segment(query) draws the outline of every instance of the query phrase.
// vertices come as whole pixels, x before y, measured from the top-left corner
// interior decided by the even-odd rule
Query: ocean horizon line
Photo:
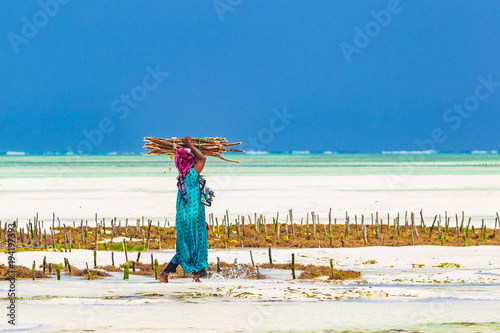
[[[337,151],[327,150],[323,151],[305,150],[262,151],[249,150],[242,154],[247,155],[423,155],[421,154],[432,155],[446,154],[453,155],[495,155],[499,154],[499,150],[478,150],[456,151],[443,151],[429,150],[425,151],[411,150],[385,150],[378,152],[343,151]],[[145,151],[137,152],[119,152],[115,151],[107,152],[83,153],[75,152],[36,152],[16,151],[0,151],[0,156],[83,156],[141,156],[145,154]],[[229,154],[239,155],[242,153],[233,153],[229,152],[225,154]]]

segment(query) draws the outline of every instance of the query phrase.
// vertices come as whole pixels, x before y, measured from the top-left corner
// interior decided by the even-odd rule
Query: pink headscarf
[[[195,159],[193,154],[188,152],[185,148],[180,148],[175,151],[175,165],[179,172],[181,179],[184,179],[187,174],[191,168],[192,168],[195,163]]]

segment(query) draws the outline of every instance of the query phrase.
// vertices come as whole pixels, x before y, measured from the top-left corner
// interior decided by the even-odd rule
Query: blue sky
[[[62,0],[20,1],[9,0],[0,2],[2,17],[0,36],[0,95],[2,120],[0,124],[0,151],[55,152],[73,151],[94,152],[140,152],[144,136],[224,136],[231,140],[244,141],[247,149],[276,151],[287,150],[324,150],[358,152],[379,152],[385,150],[424,150],[431,148],[443,151],[498,150],[500,139],[498,126],[500,117],[500,1],[395,1],[296,1],[225,0],[188,1],[96,1]]]

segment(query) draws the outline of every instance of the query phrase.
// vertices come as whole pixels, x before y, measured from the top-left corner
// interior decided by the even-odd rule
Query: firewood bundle
[[[228,162],[239,163],[241,161],[226,158],[222,156],[223,153],[228,152],[244,152],[244,150],[239,149],[227,148],[230,147],[240,145],[242,142],[228,143],[227,139],[219,137],[206,137],[204,138],[192,138],[192,144],[199,149],[206,156],[212,156]],[[151,137],[147,137],[143,139],[146,141],[144,148],[150,151],[144,155],[170,155],[172,158],[175,154],[175,150],[179,148],[187,148],[181,139],[176,138],[166,139]]]

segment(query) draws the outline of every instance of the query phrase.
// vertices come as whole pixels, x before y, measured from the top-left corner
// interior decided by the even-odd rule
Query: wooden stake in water
[[[408,228],[408,212],[406,209],[405,214],[405,233]]]
[[[292,275],[292,279],[295,279],[296,278],[295,271],[295,255],[296,254],[292,253],[292,261],[291,265]]]
[[[123,239],[123,246],[125,255],[125,259],[127,263],[128,261],[128,255],[127,250],[126,241],[127,240]]]
[[[84,239],[83,224],[83,220],[81,220],[80,230],[81,236],[81,242],[82,244],[84,243]]]
[[[267,229],[267,223],[265,219],[265,216],[261,217],[263,218],[264,228],[265,238],[266,240],[268,236]]]
[[[279,212],[278,210],[277,215],[275,222],[276,222],[274,230],[276,232],[277,225],[279,224]]]
[[[435,217],[430,229],[429,235],[429,239],[431,239],[432,235],[432,233],[435,223],[437,219],[437,215],[435,215]]]
[[[94,267],[97,267],[97,252],[95,248],[93,253],[94,255]]]
[[[413,227],[417,240],[419,237],[419,235],[417,227],[415,221],[415,215],[412,211],[412,221],[414,228]]]
[[[494,228],[493,239],[496,235],[497,222],[499,221],[498,216],[495,218],[495,223]]]
[[[60,265],[58,264],[57,263],[56,268],[57,280],[60,280],[61,278]]]
[[[220,269],[220,259],[221,258],[217,257],[217,271],[219,274],[221,270]]]
[[[481,232],[483,240],[483,244],[486,244],[487,236],[486,232],[486,228],[485,224],[484,219],[482,219],[482,223]]]
[[[460,228],[460,232],[463,232],[464,228],[464,220],[465,218],[464,211],[462,211],[462,219]]]
[[[39,242],[38,244],[38,228],[36,218],[34,221],[34,236],[35,244],[33,245],[38,246]],[[32,232],[33,234],[33,231]]]
[[[334,270],[333,259],[330,259],[331,276],[331,279],[334,279]]]
[[[397,245],[395,246],[399,247],[399,243],[400,231],[399,214],[398,212],[398,216],[396,220],[397,220]]]
[[[64,227],[64,249],[66,253],[67,251],[67,233],[65,224],[63,225]]]
[[[362,213],[361,222],[360,238],[361,239],[363,239],[364,225],[364,216]],[[356,229],[357,227],[357,221],[356,223]]]
[[[69,252],[71,252],[72,246],[72,234],[70,229],[68,233],[69,239]]]
[[[245,231],[245,216],[243,216],[241,217],[242,229],[242,234],[244,240],[246,238]]]
[[[497,220],[500,227],[500,217],[498,211],[496,214],[495,228],[494,233],[494,238],[496,234],[496,232]]]
[[[237,236],[237,240],[240,241],[240,230],[239,223],[237,219],[235,219],[236,230]]]
[[[91,279],[91,275],[88,265],[87,261],[86,263],[86,267],[87,275],[86,277],[88,281],[89,280]]]
[[[285,229],[286,238],[288,241],[289,237],[288,224],[288,214],[286,218]]]
[[[329,212],[329,234],[331,237],[332,229],[331,231],[332,222],[331,224],[332,218],[332,210],[330,207]]]
[[[32,278],[34,282],[35,278],[35,272],[36,272],[35,270],[36,266],[35,261],[33,261],[32,268]]]
[[[313,224],[313,239],[316,240],[316,222],[317,224],[315,213],[313,212],[311,212],[311,216]]]
[[[158,251],[161,252],[162,252],[161,241],[161,235],[159,231],[158,234]]]
[[[111,252],[111,256],[112,266],[115,266],[114,259],[114,252]]]
[[[158,261],[159,260],[155,259],[154,266],[155,275],[155,279],[158,279],[158,275],[159,267]]]
[[[4,225],[4,229],[3,240],[5,244],[7,241],[7,233],[8,235],[7,229],[8,231],[7,227],[7,223],[6,221]]]
[[[249,250],[251,261],[253,267],[255,267],[253,256],[252,252],[253,251]]]
[[[427,231],[425,229],[425,224],[423,216],[423,209],[420,210],[421,223],[421,227],[423,230],[423,232]]]
[[[271,265],[272,263],[272,255],[271,248],[271,244],[269,244],[268,251],[269,257],[269,261]]]
[[[364,244],[365,248],[367,245],[367,234],[366,225],[363,224],[363,230]],[[399,238],[398,239],[399,241]]]
[[[113,218],[111,221],[111,230],[112,228],[111,235],[111,243],[113,243],[114,234],[114,230],[116,221],[116,216],[113,221]]]
[[[150,237],[151,233],[152,220],[148,220],[148,226],[147,241],[149,242]]]
[[[411,227],[411,237],[412,245],[414,245],[414,230],[415,226],[414,225],[414,221],[413,219],[414,215],[412,211],[411,216],[411,224],[410,229]]]
[[[123,279],[126,280],[130,279],[129,278],[129,268],[130,266],[128,262],[126,262],[124,266],[124,275]]]
[[[43,261],[43,271],[45,274],[46,270],[46,256],[44,256]]]

